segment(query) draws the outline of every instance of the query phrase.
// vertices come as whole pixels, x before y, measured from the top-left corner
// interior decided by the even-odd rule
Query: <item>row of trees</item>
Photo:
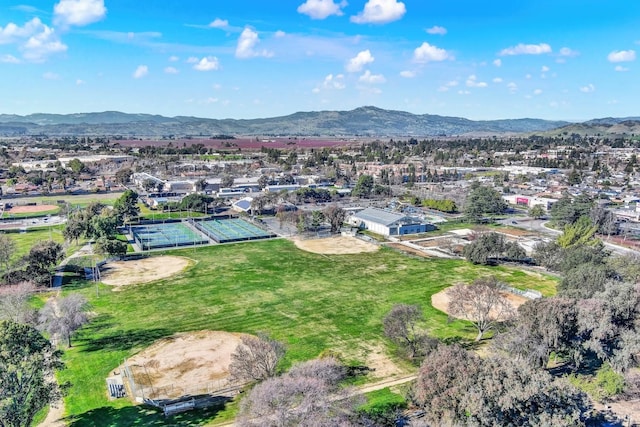
[[[447,199],[424,199],[421,204],[425,207],[447,213],[453,213],[457,212],[457,207],[455,201]]]

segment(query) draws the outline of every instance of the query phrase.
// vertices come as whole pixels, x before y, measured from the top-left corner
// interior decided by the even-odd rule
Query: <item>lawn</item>
[[[33,202],[38,204],[57,205],[58,200],[63,200],[73,206],[78,206],[83,207],[88,205],[92,202],[99,202],[107,205],[111,205],[123,194],[120,192],[112,192],[110,193],[96,193],[76,195],[70,195],[68,194],[49,196],[19,197],[13,198],[7,198],[5,201],[9,203],[18,201]]]
[[[141,407],[134,407],[126,400],[110,402],[106,399],[105,382],[106,375],[126,358],[146,347],[156,340],[180,331],[213,330],[253,333],[263,331],[287,344],[287,354],[283,369],[294,362],[315,358],[327,348],[337,352],[349,363],[362,364],[373,347],[392,348],[382,337],[382,318],[395,303],[413,303],[422,305],[426,319],[424,326],[436,337],[471,339],[475,336],[474,328],[462,321],[449,321],[447,315],[433,308],[430,303],[431,295],[454,283],[471,281],[478,276],[493,274],[515,286],[540,290],[552,294],[556,283],[546,276],[532,275],[508,268],[475,266],[459,260],[414,259],[385,248],[375,253],[352,255],[318,255],[301,251],[287,240],[266,241],[170,251],[166,253],[194,258],[195,265],[176,277],[151,284],[132,286],[116,293],[104,284],[100,288],[81,282],[67,290],[82,293],[90,300],[96,318],[76,336],[73,348],[64,353],[68,368],[58,379],[74,384],[64,404],[74,426],[105,425],[200,425],[207,420],[224,420],[233,416],[233,409],[190,414],[164,422],[162,416]]]
[[[25,232],[19,232],[19,230],[6,230],[1,232],[7,234],[16,242],[16,251],[11,259],[14,261],[28,253],[31,248],[35,243],[46,240],[53,240],[60,243],[65,242],[62,233],[63,225],[57,225],[55,226],[48,226],[44,227],[30,228]]]
[[[140,210],[140,216],[142,219],[153,220],[180,219],[193,218],[197,218],[205,216],[204,212],[194,211],[188,211],[166,212],[151,209],[141,203],[139,204]]]

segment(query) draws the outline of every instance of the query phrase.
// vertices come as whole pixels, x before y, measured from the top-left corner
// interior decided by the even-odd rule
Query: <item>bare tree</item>
[[[426,351],[435,346],[434,340],[429,338],[424,331],[419,329],[418,323],[424,320],[422,310],[418,305],[396,304],[386,316],[383,320],[384,332],[387,337],[398,345],[406,352],[409,359],[415,359],[424,355]]]
[[[509,302],[502,296],[501,285],[494,276],[489,277],[475,279],[470,285],[458,284],[447,291],[450,300],[448,306],[448,312],[453,316],[471,321],[478,330],[478,334],[475,340],[479,341],[487,331],[491,330],[498,322],[506,320],[513,316],[514,312],[513,308]]]
[[[14,240],[10,236],[6,234],[0,234],[0,265],[2,265],[3,269],[6,270],[8,269],[11,258],[14,254],[16,250],[16,244]]]
[[[261,333],[258,337],[246,335],[241,338],[241,342],[231,356],[231,363],[229,369],[231,376],[234,380],[255,381],[259,381],[264,380],[275,375],[277,364],[284,355],[285,351],[284,345],[278,341],[274,340]]]
[[[316,426],[341,426],[345,427],[354,425],[351,419],[362,400],[355,397],[349,397],[349,390],[340,387],[338,382],[344,378],[345,370],[335,359],[327,358],[303,363],[292,368],[290,372],[282,376],[268,379],[254,387],[242,401],[240,411],[236,424],[244,427]]]
[[[484,359],[455,345],[451,346],[441,346],[428,357],[421,366],[412,394],[413,403],[425,410],[425,419],[429,425],[446,426],[573,426],[582,425],[590,406],[586,395],[571,386],[562,379],[555,379],[545,371],[522,361],[493,357]]]
[[[323,211],[325,217],[331,226],[331,232],[337,232],[342,225],[346,217],[346,211],[338,206],[334,204],[325,208]]]
[[[79,294],[72,294],[67,297],[61,298],[49,298],[39,313],[39,321],[41,329],[45,330],[53,337],[67,340],[68,346],[72,347],[71,336],[74,332],[87,323],[89,319],[87,313],[88,307],[88,303],[85,297]]]
[[[0,287],[0,320],[10,320],[19,323],[31,324],[34,320],[34,310],[29,307],[28,301],[36,288],[34,284],[30,282],[22,282],[15,285],[4,286]]]

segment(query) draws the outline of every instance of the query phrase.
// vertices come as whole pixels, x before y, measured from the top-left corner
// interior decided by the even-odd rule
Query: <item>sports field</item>
[[[79,285],[74,291],[82,292],[90,301],[96,317],[77,337],[73,348],[64,353],[68,368],[58,378],[73,384],[65,403],[72,426],[113,425],[205,425],[232,418],[234,405],[221,411],[185,413],[165,421],[162,415],[145,407],[134,406],[126,399],[109,401],[106,396],[105,379],[123,360],[148,347],[157,340],[181,332],[208,330],[255,334],[262,331],[287,344],[287,354],[283,369],[296,361],[311,359],[328,349],[337,352],[348,362],[360,364],[389,362],[406,372],[412,368],[395,359],[392,347],[382,336],[382,318],[395,303],[416,303],[422,306],[427,319],[425,325],[434,336],[474,339],[474,328],[462,321],[448,321],[447,315],[431,307],[431,295],[458,282],[469,282],[481,275],[493,274],[517,287],[537,289],[548,295],[555,291],[554,279],[500,267],[482,267],[455,260],[409,258],[395,251],[383,248],[375,252],[347,255],[317,254],[300,250],[290,241],[280,239],[257,242],[168,251],[167,254],[187,257],[193,260],[192,265],[172,278],[122,288],[118,293],[108,286]],[[374,352],[378,360],[370,359]]]

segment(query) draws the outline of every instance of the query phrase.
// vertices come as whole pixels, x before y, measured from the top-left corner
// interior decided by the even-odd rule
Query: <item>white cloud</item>
[[[416,72],[414,71],[408,70],[404,70],[400,72],[400,76],[406,78],[412,78],[416,76]]]
[[[503,79],[499,77],[495,77],[497,78],[493,78],[492,81],[494,83],[502,83],[503,81]]]
[[[466,81],[466,86],[468,87],[472,87],[483,88],[488,86],[489,85],[485,82],[478,82],[477,80],[477,76],[475,75],[469,75]]]
[[[265,57],[272,57],[273,53],[267,50],[257,51],[254,49],[260,42],[259,37],[257,32],[248,27],[245,27],[238,40],[235,55],[238,58]]]
[[[459,82],[456,80],[452,80],[439,87],[438,90],[440,92],[445,92],[449,91],[450,88],[455,87],[459,85]]]
[[[500,59],[496,59],[493,61],[493,65],[497,67],[501,67],[502,65],[502,60]]]
[[[53,72],[46,72],[41,76],[45,79],[48,80],[59,80],[60,78],[61,77],[57,74]]]
[[[633,50],[622,50],[620,51],[614,51],[610,53],[607,57],[608,61],[615,63],[620,62],[628,62],[636,60],[636,52]]]
[[[520,43],[518,45],[504,49],[498,53],[502,56],[520,55],[525,54],[536,55],[540,54],[549,53],[552,51],[551,46],[545,43],[535,44],[524,44]]]
[[[144,65],[139,65],[132,75],[134,79],[139,79],[144,77],[149,74],[148,73],[148,66]]]
[[[535,89],[533,92],[534,95],[539,95],[543,93],[544,92],[540,89]]]
[[[179,61],[179,57],[174,55],[173,55],[168,58],[169,62],[175,62]]]
[[[325,88],[343,90],[346,86],[344,82],[344,74],[338,74],[334,76],[333,74],[328,74],[325,78],[322,85]]]
[[[225,29],[229,27],[229,23],[228,20],[224,20],[219,18],[215,18],[209,25],[209,27],[214,28],[216,28]]]
[[[67,46],[62,43],[54,29],[42,23],[39,18],[33,18],[21,27],[13,23],[7,24],[4,28],[0,26],[0,45],[5,44],[16,44],[25,59],[35,62],[42,62],[51,54],[63,52],[67,50]],[[3,62],[16,62],[10,58],[18,59],[10,55],[5,55]]]
[[[274,34],[274,37],[277,38],[281,38],[286,36],[286,34],[285,32],[281,30],[277,30]]]
[[[64,52],[67,50],[67,46],[61,42],[55,33],[54,29],[43,24],[42,32],[35,34],[28,39],[20,48],[23,52],[23,58],[36,62],[42,62],[51,54]]]
[[[173,67],[167,67],[163,69],[166,74],[178,74],[179,72],[180,71]]]
[[[194,64],[199,62],[200,60],[199,58],[195,57],[189,57],[186,61],[187,63]]]
[[[87,82],[81,79],[77,79],[76,81],[76,85],[79,86],[85,85],[86,83]]]
[[[204,104],[211,104],[216,103],[220,100],[218,98],[210,97],[203,101]]]
[[[619,65],[617,65],[614,69],[615,71],[620,72],[625,72],[630,70],[628,69],[630,68]]]
[[[83,26],[100,20],[105,17],[107,10],[104,5],[104,0],[61,0],[54,7],[54,23],[65,26]]]
[[[17,64],[21,62],[19,59],[12,55],[8,54],[1,56],[0,58],[0,62],[4,63],[8,63]]]
[[[386,81],[385,77],[381,74],[373,74],[369,71],[371,70],[367,70],[359,77],[359,81],[364,83],[371,84],[380,84],[386,82]]]
[[[559,51],[560,56],[567,57],[574,57],[579,55],[579,52],[571,49],[567,47],[562,47]]]
[[[374,24],[383,24],[401,19],[406,12],[406,8],[404,3],[394,0],[368,0],[361,12],[350,18],[351,22],[359,24],[373,23]]]
[[[515,93],[518,89],[517,84],[513,82],[511,82],[507,84],[507,88],[509,89],[510,93]]]
[[[541,72],[545,73],[551,70],[550,69],[548,66],[544,65],[541,68]]]
[[[455,59],[452,55],[444,49],[439,48],[430,44],[424,41],[423,44],[414,50],[413,62],[420,63],[436,62],[443,61],[449,59]]]
[[[531,79],[532,77],[532,75],[530,74],[526,74],[525,77],[527,79]]]
[[[345,68],[349,72],[357,72],[361,71],[366,64],[370,64],[376,60],[368,49],[358,53],[356,56],[350,59]]]
[[[471,92],[467,90],[459,90],[457,93],[461,95],[469,95]]]
[[[219,65],[219,61],[217,57],[208,56],[210,57],[204,57],[195,63],[193,68],[198,71],[211,71],[218,70],[220,66]]]
[[[584,93],[590,93],[595,91],[595,86],[592,84],[588,84],[588,85],[581,87],[580,86],[580,91]]]
[[[322,20],[332,15],[340,16],[344,15],[341,9],[347,5],[346,1],[342,1],[341,3],[336,3],[332,0],[307,0],[297,8],[297,12],[303,14],[307,15],[312,19]]]
[[[437,25],[430,28],[426,29],[426,31],[428,34],[437,35],[443,35],[447,34],[447,30],[445,27],[439,26],[438,27]]]

